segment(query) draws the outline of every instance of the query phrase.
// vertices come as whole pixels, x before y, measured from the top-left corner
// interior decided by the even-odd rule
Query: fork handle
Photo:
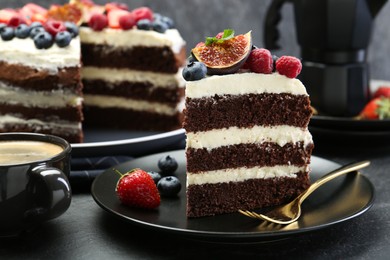
[[[301,203],[313,192],[318,188],[324,184],[344,174],[364,168],[370,165],[370,161],[366,160],[367,161],[363,161],[346,165],[346,166],[341,167],[325,175],[316,181],[316,182],[312,183],[310,187],[299,196],[299,199]]]

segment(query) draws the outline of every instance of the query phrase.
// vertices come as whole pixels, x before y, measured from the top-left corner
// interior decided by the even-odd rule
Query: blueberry
[[[192,62],[197,62],[197,60],[193,57],[195,56],[190,55],[189,56],[186,61],[187,65],[188,64]]]
[[[18,38],[24,39],[28,37],[29,37],[30,33],[31,27],[27,26],[29,25],[24,24],[20,24],[20,25],[16,27],[15,32],[15,36]]]
[[[65,22],[64,24],[68,32],[70,32],[73,38],[79,35],[79,29],[77,25],[71,22]]]
[[[173,19],[170,19],[172,18],[166,16],[162,16],[160,19],[166,24],[167,24],[168,28],[171,29],[175,27],[175,23],[174,23]]]
[[[158,164],[158,166],[161,171],[161,172],[163,175],[167,175],[175,172],[178,167],[178,164],[175,158],[174,158],[169,155],[168,155],[159,159]]]
[[[156,185],[158,182],[162,177],[160,173],[153,171],[148,171],[147,173],[150,175],[155,183]]]
[[[185,66],[182,72],[183,78],[187,81],[192,81],[199,80],[205,77],[207,72],[207,68],[203,63],[199,62],[195,62],[191,61],[193,62],[189,62],[186,67]]]
[[[40,33],[45,32],[45,29],[43,27],[39,27],[39,26],[37,27],[32,27],[30,31],[30,38],[34,39],[34,37]]]
[[[6,26],[6,27],[1,28],[0,31],[1,36],[2,40],[7,41],[9,41],[13,39],[15,35],[14,29],[11,27]]]
[[[152,22],[151,24],[150,20],[146,19],[142,19],[137,22],[137,28],[140,30],[151,30],[152,28]]]
[[[7,27],[7,24],[3,23],[0,23],[0,32],[3,28]]]
[[[167,176],[162,178],[161,178],[159,182],[157,183],[157,187],[160,193],[160,195],[170,197],[176,196],[180,191],[181,189],[181,185],[180,181],[177,177],[173,176]]]
[[[166,33],[164,32],[168,29],[168,25],[163,22],[164,21],[158,20],[156,20],[152,22],[152,27],[154,31],[161,33]]]
[[[66,31],[62,31],[58,33],[57,33],[55,37],[55,42],[58,46],[62,48],[68,46],[70,43],[72,39],[72,34],[70,32]]]
[[[31,29],[37,27],[43,27],[42,23],[40,22],[36,22],[38,21],[31,23],[30,26]]]
[[[37,49],[46,49],[50,48],[53,44],[53,37],[47,32],[42,32],[38,34],[34,37],[34,43]]]

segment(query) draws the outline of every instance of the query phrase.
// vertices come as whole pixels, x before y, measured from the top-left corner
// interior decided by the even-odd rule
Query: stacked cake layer
[[[81,126],[82,116],[82,86],[80,76],[80,41],[78,37],[72,40],[69,46],[62,48],[54,45],[47,49],[37,49],[32,39],[15,39],[0,42],[0,132],[23,131],[44,133],[60,136],[71,142],[81,142],[83,138]]]
[[[104,126],[146,130],[168,130],[180,128],[181,124],[181,111],[183,106],[184,82],[181,76],[181,68],[185,62],[185,43],[176,29],[170,29],[163,33],[136,29],[126,30],[107,28],[101,31],[94,31],[88,27],[81,27],[80,32],[83,62],[82,76],[84,87],[85,109],[85,124],[89,126]]]
[[[229,75],[207,77],[201,80],[186,82],[186,103],[184,127],[187,135],[186,155],[187,159],[187,216],[198,217],[239,211],[238,209],[254,209],[283,203],[296,196],[309,186],[308,167],[313,146],[312,138],[307,128],[312,113],[309,99],[304,86],[299,80],[288,78],[277,73],[269,74],[241,73]]]

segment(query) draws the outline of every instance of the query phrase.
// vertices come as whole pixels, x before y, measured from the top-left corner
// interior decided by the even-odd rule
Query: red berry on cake
[[[16,27],[20,25],[21,24],[26,24],[26,20],[20,15],[15,15],[11,17],[7,24],[8,24],[8,26],[12,27]]]
[[[0,23],[8,24],[9,20],[14,16],[18,14],[15,10],[8,8],[0,10]]]
[[[271,54],[269,50],[262,48],[256,48],[258,49],[253,49],[250,54],[246,63],[246,67],[247,65],[251,71],[256,73],[271,74],[273,71],[273,59]]]
[[[161,201],[159,192],[155,183],[152,177],[148,173],[141,169],[137,168],[122,175],[119,171],[117,171],[121,176],[117,183],[116,190],[117,195],[121,202],[125,205],[129,206],[142,208],[151,209],[155,208],[159,206]]]
[[[94,30],[95,31],[100,31],[107,27],[108,25],[108,19],[106,15],[102,14],[93,14],[90,19],[88,24],[90,28]]]
[[[119,21],[121,17],[126,15],[130,13],[129,12],[124,10],[119,9],[115,9],[111,11],[107,14],[108,20],[108,24],[110,28],[118,29],[121,28]]]
[[[124,15],[119,18],[119,23],[120,27],[124,30],[128,30],[133,28],[136,24],[135,15],[133,13],[129,13],[125,15]]]
[[[49,20],[44,25],[45,30],[53,36],[60,32],[66,31],[66,28],[63,22],[59,21]]]
[[[297,58],[292,56],[283,56],[276,60],[276,71],[280,74],[285,76],[289,78],[294,78],[298,76],[301,71],[302,67],[301,61]]]
[[[132,12],[135,16],[136,22],[140,21],[138,20],[146,19],[152,21],[153,19],[153,12],[150,8],[146,7],[141,7],[133,10]]]

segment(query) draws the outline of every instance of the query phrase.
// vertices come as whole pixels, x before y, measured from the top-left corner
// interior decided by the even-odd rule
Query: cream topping
[[[220,76],[215,75],[196,81],[190,81],[186,82],[186,97],[193,98],[197,98],[210,97],[216,95],[237,95],[252,94],[273,93],[277,94],[282,93],[287,93],[295,95],[308,95],[304,86],[301,81],[295,78],[293,79],[286,77],[277,73],[269,74],[247,73],[238,73]]]
[[[308,167],[299,167],[292,165],[279,165],[272,167],[254,167],[250,168],[244,167],[201,172],[194,174],[196,173],[187,172],[187,187],[190,185],[215,184],[217,183],[240,182],[252,179],[261,179],[278,178],[285,177],[292,178],[296,178],[298,172],[303,172],[308,171]]]
[[[47,70],[54,75],[58,72],[58,68],[78,66],[80,65],[80,59],[81,55],[80,48],[80,41],[79,37],[73,38],[69,46],[62,48],[59,47],[55,44],[51,47],[47,49],[38,49],[36,48],[33,40],[29,38],[25,39],[20,39],[15,37],[13,40],[7,41],[0,41],[0,61],[4,61],[13,64],[21,64],[25,66],[33,67],[38,69]]]
[[[131,109],[139,111],[146,111],[148,112],[168,115],[174,115],[178,113],[179,106],[176,107],[172,107],[162,103],[131,99],[127,98],[116,97],[110,96],[98,95],[84,94],[84,104],[87,106],[95,106],[103,108],[112,108],[114,107],[126,109]]]
[[[242,144],[258,143],[259,144],[266,142],[274,142],[281,146],[283,146],[288,143],[304,142],[305,147],[313,142],[311,134],[308,130],[286,125],[279,126],[255,126],[251,128],[244,128],[232,127],[207,131],[195,132],[186,132],[187,140],[187,148],[202,149],[202,148],[211,149],[223,146]]]
[[[88,27],[80,27],[80,34],[81,42],[83,43],[108,45],[118,47],[123,47],[130,48],[134,46],[142,46],[153,47],[166,46],[171,48],[174,53],[179,53],[184,45],[185,47],[185,42],[181,36],[177,29],[168,29],[165,33],[161,33],[154,31],[150,30],[150,31],[134,29],[128,30],[114,29],[110,28],[106,28],[101,31],[95,31]]]
[[[3,128],[5,124],[10,124],[17,125],[21,124],[24,125],[34,125],[35,127],[40,126],[41,130],[52,129],[52,128],[63,129],[70,129],[70,130],[75,132],[79,131],[82,127],[81,123],[79,122],[71,122],[62,120],[60,121],[53,122],[43,121],[36,119],[29,119],[27,120],[19,118],[10,115],[6,115],[4,116],[0,116],[0,127],[2,127]]]
[[[102,68],[87,66],[82,68],[82,78],[86,80],[103,80],[107,82],[114,83],[126,81],[131,82],[147,82],[151,83],[154,87],[168,88],[185,87],[185,82],[182,76],[182,71],[181,69],[175,74],[160,73],[144,71],[141,72],[136,70],[124,69]]]
[[[74,106],[78,106],[82,104],[83,98],[68,91],[59,90],[45,91],[30,91],[15,87],[11,87],[1,82],[0,83],[0,103],[15,104],[22,104],[28,107],[57,107]]]

